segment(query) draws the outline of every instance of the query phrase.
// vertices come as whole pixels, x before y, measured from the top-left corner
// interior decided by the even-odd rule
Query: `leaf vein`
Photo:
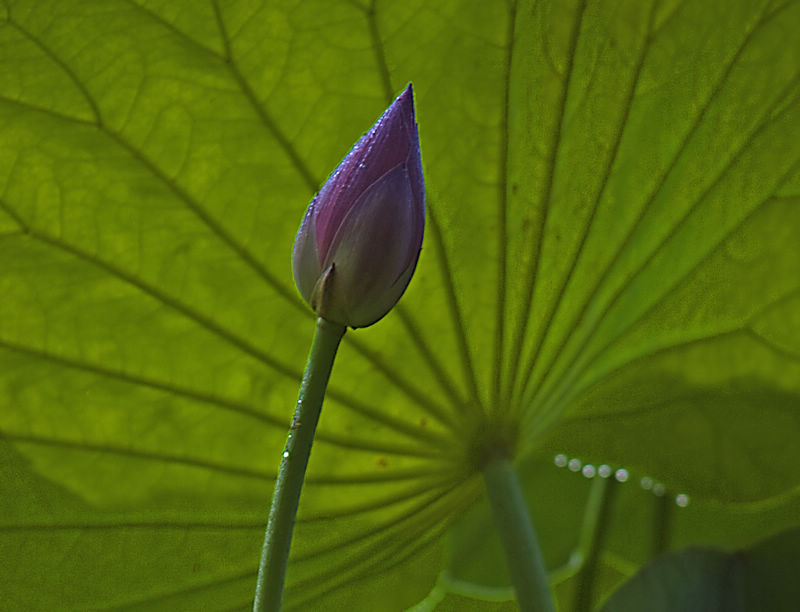
[[[143,280],[94,255],[86,252],[57,238],[48,235],[26,226],[29,235],[45,244],[62,251],[103,270],[147,295],[202,327],[276,372],[295,381],[301,380],[301,373],[288,366],[224,327],[217,322],[203,315],[177,299],[148,284]],[[327,395],[345,407],[397,431],[418,442],[422,439],[436,443],[436,448],[449,441],[440,434],[409,425],[374,408],[337,389],[329,387]]]
[[[544,232],[552,202],[552,193],[556,165],[561,142],[561,136],[564,125],[566,108],[574,65],[574,59],[587,2],[582,0],[576,13],[570,35],[567,57],[567,64],[563,80],[563,86],[558,104],[556,125],[550,145],[550,153],[547,163],[547,170],[540,197],[542,211],[532,247],[533,257],[524,278],[529,278],[522,301],[522,306],[509,361],[511,369],[507,389],[509,395],[516,385],[522,353],[523,344],[527,333],[527,328],[532,302],[539,275]]]
[[[377,351],[370,349],[367,345],[355,338],[350,338],[350,345],[360,351],[362,355],[378,368],[386,378],[390,382],[410,399],[426,409],[432,416],[451,429],[457,431],[461,429],[462,422],[457,419],[455,415],[447,410],[428,395],[399,374],[396,369],[384,360]]]
[[[370,0],[369,8],[366,10],[365,15],[374,51],[376,64],[381,83],[384,90],[384,95],[387,105],[393,101],[394,97],[394,89],[392,85],[391,77],[383,44],[380,34],[377,22],[377,13],[376,6],[377,0]]]
[[[582,231],[577,247],[565,276],[561,279],[555,300],[551,303],[545,316],[541,338],[525,371],[524,381],[529,381],[539,359],[543,347],[552,330],[552,323],[557,316],[560,309],[569,284],[578,265],[585,253],[584,249],[593,228],[592,224],[608,184],[632,108],[636,90],[651,42],[650,32],[655,11],[653,2],[650,8],[645,35],[642,42],[642,47],[633,70],[623,108],[611,148],[610,148],[600,184],[592,203],[590,212]],[[550,362],[544,371],[542,378],[546,378],[554,363],[570,336],[569,332],[561,341]],[[517,409],[522,410],[521,402],[517,402]]]
[[[454,382],[449,376],[431,349],[418,325],[409,311],[400,303],[395,308],[396,314],[406,330],[407,335],[411,339],[429,366],[441,388],[451,400],[451,404],[456,411],[463,405],[464,401]]]
[[[41,50],[53,63],[57,65],[74,84],[81,93],[93,114],[97,125],[102,127],[103,123],[102,115],[96,102],[84,84],[78,77],[71,67],[62,60],[38,37],[26,29],[19,23],[12,18],[9,10],[7,21],[12,26]]]
[[[247,416],[269,425],[285,428],[287,424],[282,420],[256,410],[249,405],[208,393],[139,375],[118,370],[41,349],[25,346],[0,338],[0,348],[30,356],[37,359],[50,361],[61,366],[86,372],[105,378],[117,380],[137,386],[142,386],[177,396],[211,405]]]
[[[654,302],[637,317],[633,319],[612,338],[596,351],[585,362],[570,378],[577,381],[605,351],[622,337],[626,331],[642,320],[663,302],[664,298],[689,280],[694,273],[715,254],[718,249],[723,246],[728,239],[750,221],[772,198],[768,197],[757,205],[748,214],[726,233],[689,269],[676,281],[662,297]],[[542,399],[553,404],[563,404],[563,397],[569,394],[568,390],[563,391],[556,402],[548,399],[555,393],[552,391]],[[625,288],[622,288],[611,302],[605,312],[607,312],[624,292]],[[800,166],[800,160],[798,160],[790,171],[791,172]],[[636,275],[645,268],[641,267],[631,278],[631,282]],[[741,325],[735,331],[745,331]],[[583,343],[583,347],[587,344],[588,340]],[[625,283],[627,287],[631,283]],[[722,333],[733,333],[732,331]]]
[[[472,401],[468,406],[479,409],[482,405],[470,349],[468,343],[466,330],[461,309],[456,292],[441,227],[434,211],[435,207],[430,204],[430,198],[428,209],[429,222],[434,243],[434,249],[442,277],[442,282],[448,306],[451,312],[451,319],[456,340],[465,382],[470,391]]]
[[[0,430],[0,438],[20,443],[54,447],[89,453],[99,453],[130,457],[136,459],[182,465],[248,478],[271,481],[276,478],[277,474],[251,468],[224,464],[193,457],[170,454],[156,451],[93,442],[72,440],[41,435],[24,434]]]
[[[506,29],[504,68],[504,89],[501,115],[499,123],[500,136],[499,143],[497,195],[498,199],[497,216],[498,231],[497,240],[497,299],[495,317],[495,327],[494,358],[491,362],[492,370],[491,398],[489,404],[489,411],[495,413],[509,407],[501,400],[504,348],[506,325],[505,318],[507,287],[508,203],[508,167],[510,140],[510,111],[511,99],[510,92],[511,74],[515,41],[515,32],[518,6],[516,0],[509,2]]]
[[[149,18],[167,29],[173,34],[189,43],[195,48],[219,60],[225,59],[215,50],[199,41],[180,29],[160,15],[143,4],[138,3],[133,0],[124,0],[131,6]]]
[[[618,261],[635,235],[652,204],[663,187],[672,171],[701,125],[707,113],[724,86],[738,59],[757,30],[758,25],[745,36],[723,71],[705,103],[698,113],[695,121],[690,128],[655,187],[644,203],[639,214],[621,242],[618,248],[589,293],[578,313],[575,324],[570,327],[570,331],[562,345],[566,346],[585,317],[589,307]],[[530,361],[524,379],[528,381],[523,387],[521,393],[524,401],[531,391],[529,382],[531,371]],[[642,270],[662,246],[663,241],[650,255],[640,268]],[[691,208],[676,225],[673,231],[691,215]],[[713,182],[712,187],[725,174],[724,168],[718,178]],[[756,131],[765,125],[757,126]],[[759,24],[764,25],[766,18]],[[629,280],[636,276],[636,271]],[[702,200],[705,194],[697,200]],[[734,161],[733,157],[728,166]],[[618,298],[617,294],[614,299]]]

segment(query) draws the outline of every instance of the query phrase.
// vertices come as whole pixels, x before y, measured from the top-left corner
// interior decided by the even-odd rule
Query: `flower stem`
[[[504,547],[511,577],[521,612],[554,612],[554,605],[547,572],[539,546],[535,530],[530,518],[527,507],[515,469],[509,459],[503,456],[499,456],[491,458],[483,468],[483,472],[487,493],[499,534]]]
[[[582,542],[581,549],[587,551],[585,560],[579,575],[574,606],[574,612],[588,612],[592,611],[595,592],[595,585],[600,567],[600,561],[608,530],[611,512],[618,484],[613,478],[596,478],[592,484],[587,505],[587,513],[589,517],[588,526],[585,521],[583,532],[588,536],[588,542]]]
[[[327,384],[339,344],[346,328],[319,317],[299,394],[291,429],[288,435],[272,500],[258,574],[253,608],[254,612],[276,612],[280,610],[293,529],[306,470]]]

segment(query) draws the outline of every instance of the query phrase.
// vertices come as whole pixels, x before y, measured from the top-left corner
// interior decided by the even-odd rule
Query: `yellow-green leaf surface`
[[[313,328],[313,318],[296,293],[291,276],[290,247],[308,201],[348,149],[408,82],[414,85],[428,195],[426,239],[418,270],[398,308],[373,328],[348,333],[336,362],[303,496],[288,576],[288,610],[404,610],[430,594],[447,559],[444,534],[483,494],[475,471],[475,449],[498,438],[515,443],[520,460],[556,451],[641,471],[726,513],[726,504],[784,503],[798,486],[800,415],[800,3],[782,0],[535,2],[530,1],[254,0],[2,0],[0,7],[0,544],[3,609],[248,610],[271,492]],[[570,512],[547,511],[551,543],[565,551],[587,496],[576,490]],[[534,470],[524,477],[532,499],[552,477]],[[766,522],[750,525],[755,538],[776,528]],[[644,560],[622,551],[632,566]]]

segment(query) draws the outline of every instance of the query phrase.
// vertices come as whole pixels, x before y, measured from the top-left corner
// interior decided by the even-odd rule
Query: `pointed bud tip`
[[[403,105],[404,109],[408,111],[413,117],[414,110],[413,99],[414,101],[413,86],[410,82],[405,89],[396,99],[394,104],[399,104]]]

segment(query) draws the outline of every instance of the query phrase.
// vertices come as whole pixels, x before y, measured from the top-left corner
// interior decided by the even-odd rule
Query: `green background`
[[[496,436],[512,437],[548,562],[559,574],[558,597],[568,608],[575,588],[570,553],[580,549],[591,481],[553,465],[554,454],[629,469],[630,481],[618,486],[597,585],[598,597],[649,559],[657,497],[637,484],[644,475],[691,499],[688,508],[673,507],[669,545],[747,546],[797,522],[800,490],[800,3],[791,1],[619,2],[351,1],[0,1],[0,555],[3,608],[14,610],[245,610],[250,606],[267,507],[313,329],[313,317],[293,287],[289,253],[307,202],[350,147],[408,82],[413,82],[428,195],[426,237],[418,270],[398,308],[373,328],[348,333],[337,359],[305,487],[288,576],[287,610],[402,610],[415,605],[434,610],[513,610],[474,465],[475,447]]]

